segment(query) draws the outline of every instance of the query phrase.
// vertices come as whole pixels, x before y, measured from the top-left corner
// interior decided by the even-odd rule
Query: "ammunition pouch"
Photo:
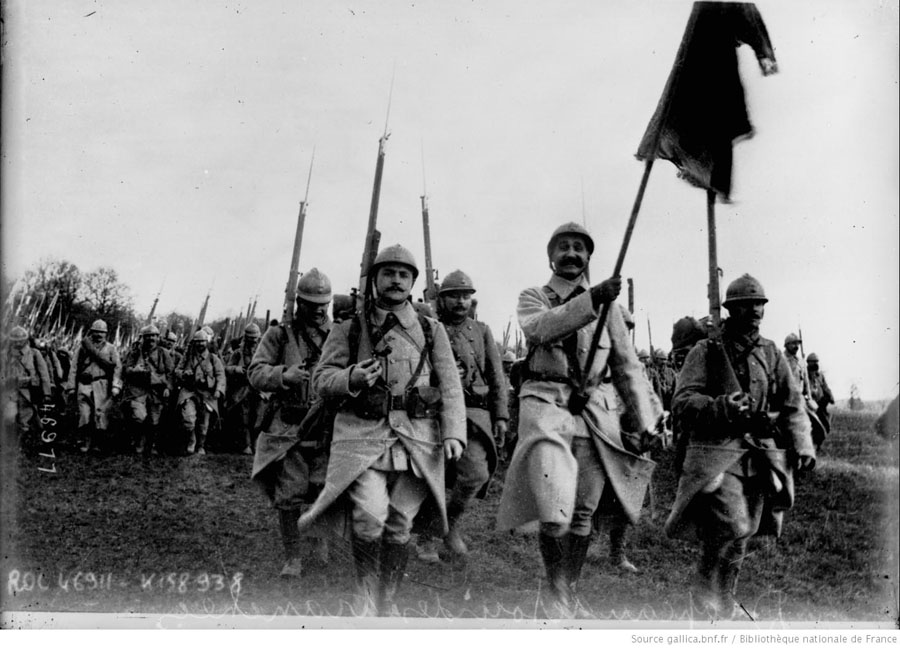
[[[438,388],[427,385],[419,385],[408,389],[405,396],[407,413],[410,418],[434,418],[438,416],[441,410],[442,400],[441,392]]]
[[[279,410],[282,421],[290,425],[299,424],[304,418],[309,410],[310,382],[309,376],[304,376],[298,385],[292,385],[289,389],[279,394],[280,404]]]
[[[741,438],[745,436],[748,436],[754,439],[771,439],[779,437],[779,431],[777,427],[770,419],[766,412],[752,412],[740,418],[733,427],[733,436]]]
[[[84,385],[90,385],[94,382],[101,380],[105,380],[107,376],[94,376],[88,373],[82,373],[78,375],[78,382]]]
[[[474,387],[470,389],[466,389],[464,392],[465,406],[469,408],[489,409],[489,388],[483,386],[481,387]]]
[[[365,419],[377,420],[386,417],[393,403],[389,389],[385,385],[377,384],[365,390],[359,395],[350,400],[350,408],[357,417]]]
[[[567,405],[569,412],[576,416],[581,414],[585,408],[590,398],[590,394],[573,389],[570,395]]]

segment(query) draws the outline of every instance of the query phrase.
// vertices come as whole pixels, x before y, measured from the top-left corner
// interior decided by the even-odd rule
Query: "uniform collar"
[[[375,306],[373,310],[373,322],[377,327],[383,324],[388,313],[393,313],[403,328],[408,329],[412,327],[417,321],[417,315],[412,305],[407,300],[402,307],[394,311],[389,311]]]
[[[575,281],[566,279],[554,273],[549,280],[547,285],[559,296],[562,301],[565,301],[577,287],[582,287],[586,292],[590,286],[583,272]]]

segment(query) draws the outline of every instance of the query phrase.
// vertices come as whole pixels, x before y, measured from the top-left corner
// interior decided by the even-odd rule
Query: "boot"
[[[138,424],[133,427],[132,437],[135,441],[134,450],[134,454],[144,454],[146,444],[145,433],[145,424]]]
[[[737,541],[723,553],[722,559],[719,563],[717,572],[720,603],[720,618],[727,620],[739,619],[752,621],[754,620],[740,605],[736,598],[736,589],[738,576],[742,565],[745,541]]]
[[[195,432],[192,429],[188,434],[188,444],[186,450],[186,454],[193,454],[196,444]]]
[[[399,615],[399,611],[396,610],[395,597],[400,584],[404,577],[409,552],[408,547],[409,543],[397,544],[384,541],[381,546],[381,569],[378,608],[382,616],[392,616]]]
[[[196,435],[197,439],[196,446],[196,450],[197,454],[202,455],[206,454],[205,446],[206,434],[204,433],[199,433]]]
[[[590,544],[592,540],[591,535],[583,536],[575,535],[570,533],[566,537],[568,544],[568,550],[566,555],[565,574],[570,590],[573,594],[576,592],[577,582],[580,577]]]
[[[91,450],[93,438],[93,431],[90,426],[85,426],[82,428],[83,432],[83,439],[82,444],[80,448],[80,452],[85,453],[89,452]]]
[[[421,533],[416,543],[416,547],[417,559],[423,562],[433,564],[441,562],[441,558],[438,551],[437,542],[430,534]]]
[[[631,573],[638,573],[638,568],[628,560],[625,554],[626,536],[628,528],[626,524],[619,524],[612,527],[609,534],[610,548],[609,560],[612,565],[624,572]]]
[[[455,557],[462,557],[468,555],[468,549],[466,544],[462,538],[459,529],[459,521],[465,509],[465,505],[461,502],[451,501],[447,511],[449,530],[448,534],[443,541],[445,546]]]
[[[286,561],[280,573],[280,578],[291,579],[299,579],[302,574],[302,567],[300,546],[301,542],[300,535],[296,525],[300,515],[299,510],[279,510],[279,524],[286,557]]]
[[[355,578],[356,599],[354,609],[357,616],[378,616],[378,608],[379,580],[378,575],[381,540],[368,541],[354,538],[352,542],[352,551],[356,573]]]
[[[147,426],[145,429],[144,443],[143,452],[145,456],[149,456],[155,452],[157,430],[156,426]]]
[[[701,547],[701,555],[692,589],[693,596],[700,610],[712,618],[718,618],[721,610],[719,564],[720,546],[711,540],[704,540]]]
[[[546,572],[549,595],[547,610],[551,616],[561,618],[572,618],[572,597],[565,573],[566,557],[566,543],[564,538],[556,538],[540,532],[539,537],[539,545]]]

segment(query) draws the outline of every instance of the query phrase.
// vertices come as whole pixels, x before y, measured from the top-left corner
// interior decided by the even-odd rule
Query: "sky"
[[[208,319],[235,315],[258,294],[258,312],[280,317],[298,211],[313,164],[299,270],[318,267],[343,294],[357,284],[379,138],[388,131],[378,222],[383,246],[401,242],[425,267],[420,195],[428,195],[433,261],[440,276],[461,268],[475,281],[480,315],[499,339],[514,323],[518,293],[550,278],[545,246],[552,231],[567,220],[584,223],[597,241],[590,272],[595,282],[611,275],[644,167],[633,156],[669,75],[692,5],[684,0],[587,1],[293,2],[9,0],[6,4],[3,56],[2,271],[12,279],[47,257],[67,259],[84,271],[111,265],[129,287],[138,313],[147,313],[159,292],[158,312],[196,315],[210,290]],[[736,144],[731,203],[716,206],[718,258],[723,286],[747,271],[762,282],[769,300],[761,333],[780,344],[788,333],[802,330],[805,353],[816,352],[837,398],[846,398],[855,384],[864,400],[896,396],[900,379],[898,91],[898,0],[757,2],[774,45],[780,73],[764,78],[749,47],[740,48],[740,68],[756,137]],[[671,325],[682,316],[707,314],[707,245],[705,193],[677,179],[675,166],[660,160],[653,169],[621,275],[635,282],[636,346],[670,348]]]

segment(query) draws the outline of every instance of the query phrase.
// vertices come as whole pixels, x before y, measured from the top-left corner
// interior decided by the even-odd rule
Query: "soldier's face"
[[[452,291],[444,293],[440,296],[442,312],[448,313],[457,318],[463,318],[467,316],[471,309],[473,298],[471,292],[465,291]]]
[[[578,278],[587,267],[590,256],[586,243],[583,237],[575,235],[561,235],[556,240],[555,244],[550,253],[550,261],[555,273],[564,278],[571,280]]]
[[[191,351],[195,354],[202,354],[206,350],[208,346],[206,342],[199,340],[191,341],[190,346]]]
[[[792,355],[796,355],[799,349],[799,342],[790,342],[785,345],[785,349]]]
[[[107,335],[105,332],[97,331],[91,331],[90,336],[91,340],[96,344],[98,344],[105,341]]]
[[[248,336],[244,335],[244,345],[246,349],[251,350],[255,349],[259,341],[259,338],[255,336]]]
[[[391,263],[379,266],[376,276],[375,285],[379,298],[388,304],[397,305],[402,304],[409,296],[414,282],[412,269],[404,265]]]
[[[765,308],[765,302],[749,301],[738,301],[726,307],[729,311],[730,318],[734,320],[736,326],[739,331],[751,331],[758,330],[764,316]]]
[[[158,347],[159,341],[159,336],[151,334],[152,335],[144,335],[142,339],[144,348],[148,350],[152,350]]]
[[[26,345],[29,340],[25,339],[23,340],[11,340],[11,346],[15,349],[19,350],[23,349]]]
[[[330,302],[322,304],[312,302],[301,299],[297,299],[297,306],[298,313],[300,321],[308,325],[319,326],[326,321],[328,309]]]
[[[164,348],[168,350],[172,349],[174,345],[174,341],[167,339],[165,339],[160,341],[160,345]]]

